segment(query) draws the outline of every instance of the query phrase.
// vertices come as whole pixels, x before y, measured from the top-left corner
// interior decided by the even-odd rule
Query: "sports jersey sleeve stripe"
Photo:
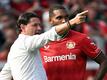
[[[92,59],[94,59],[101,54],[101,50],[99,50],[98,54]]]

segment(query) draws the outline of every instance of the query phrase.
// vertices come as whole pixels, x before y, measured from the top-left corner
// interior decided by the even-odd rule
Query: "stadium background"
[[[74,29],[80,32],[84,33],[91,37],[94,42],[99,46],[106,55],[107,53],[107,0],[0,0],[0,70],[1,70],[5,63],[7,58],[8,52],[10,48],[10,47],[16,38],[17,38],[18,32],[16,25],[16,21],[19,15],[24,12],[29,11],[33,11],[37,13],[40,17],[43,24],[42,25],[43,32],[49,29],[50,29],[50,25],[48,22],[48,11],[51,5],[52,6],[54,4],[59,4],[64,5],[67,9],[68,7],[71,16],[69,17],[72,18],[77,14],[77,13],[88,9],[89,10],[88,17],[85,23],[80,24],[79,26]],[[88,59],[87,64],[87,70],[86,75],[84,75],[86,78],[86,80],[93,80],[94,75],[96,74],[99,67],[99,65],[92,61],[93,60]],[[104,80],[107,80],[107,76],[106,75]]]

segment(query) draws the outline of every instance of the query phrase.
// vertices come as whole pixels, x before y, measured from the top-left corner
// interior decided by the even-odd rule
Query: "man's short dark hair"
[[[67,11],[65,7],[61,5],[56,4],[56,5],[51,6],[49,10],[49,17],[52,17],[53,15],[53,11],[56,10],[62,9],[66,11]]]
[[[27,12],[22,14],[21,14],[18,19],[17,22],[17,24],[19,31],[21,30],[20,27],[21,24],[27,25],[28,24],[30,19],[34,17],[39,18],[41,18],[35,13],[31,12]]]

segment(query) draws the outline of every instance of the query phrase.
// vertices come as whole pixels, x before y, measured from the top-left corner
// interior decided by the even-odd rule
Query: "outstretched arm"
[[[40,47],[45,45],[46,44],[50,41],[55,41],[56,39],[57,41],[58,35],[62,35],[66,32],[64,31],[68,31],[70,28],[70,26],[68,26],[68,22],[66,22],[64,23],[53,27],[53,28],[46,32],[42,34],[38,35],[37,35],[26,37],[25,41],[25,45],[28,50],[30,49],[31,50],[35,50],[35,48],[40,48]],[[72,25],[79,24],[85,21],[85,17],[88,12],[89,11],[84,11],[84,12],[77,14],[76,17],[70,20],[69,19],[69,23],[72,27]]]
[[[85,21],[85,18],[88,12],[88,10],[87,10],[85,11],[84,11],[76,15],[76,17],[72,19],[67,22],[64,23],[56,26],[55,27],[57,34],[61,35],[65,33],[64,32],[69,30],[70,28],[70,26],[68,26],[68,23],[69,21],[69,24],[72,26],[76,24],[79,24]]]

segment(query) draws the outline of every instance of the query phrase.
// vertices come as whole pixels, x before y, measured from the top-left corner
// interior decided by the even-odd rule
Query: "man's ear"
[[[52,24],[53,23],[50,17],[49,19],[49,23]]]
[[[25,26],[24,24],[21,24],[20,27],[22,31],[24,30]]]

